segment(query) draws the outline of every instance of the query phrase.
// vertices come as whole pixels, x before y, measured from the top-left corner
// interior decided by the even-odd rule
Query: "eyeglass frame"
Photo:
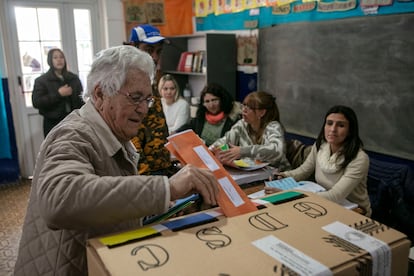
[[[140,98],[134,99],[134,98],[129,92],[125,92],[120,90],[117,92],[123,95],[129,99],[132,105],[142,105],[144,102],[148,108],[151,108],[154,104],[155,100],[153,96],[152,95],[146,98],[145,99],[142,95],[138,97]]]

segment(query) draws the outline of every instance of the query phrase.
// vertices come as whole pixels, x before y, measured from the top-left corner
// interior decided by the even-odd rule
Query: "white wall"
[[[107,42],[106,46],[110,47],[115,46],[121,45],[126,39],[125,28],[125,24],[123,12],[123,5],[121,0],[101,0],[105,2],[105,7],[102,12],[104,15],[104,20],[107,24],[106,33],[107,31]]]

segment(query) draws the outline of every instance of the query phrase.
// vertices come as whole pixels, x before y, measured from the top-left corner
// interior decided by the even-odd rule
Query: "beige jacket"
[[[131,143],[123,145],[117,140],[92,104],[88,102],[82,108],[71,113],[56,127],[51,131],[42,145],[37,158],[28,207],[19,248],[19,253],[15,268],[15,275],[87,275],[86,248],[86,240],[95,236],[142,226],[141,217],[164,212],[168,209],[170,194],[167,177],[162,176],[136,176],[137,170],[138,155]]]
[[[369,164],[369,157],[361,148],[356,157],[348,164],[346,168],[333,172],[324,172],[318,160],[318,154],[321,154],[322,148],[329,147],[328,143],[324,143],[318,152],[315,144],[312,146],[311,151],[302,165],[294,170],[282,172],[286,176],[291,176],[297,181],[307,180],[315,172],[315,179],[317,183],[324,187],[326,191],[317,194],[334,202],[340,202],[346,199],[357,204],[365,210],[368,217],[371,215],[371,209],[370,202],[367,190],[367,179]]]

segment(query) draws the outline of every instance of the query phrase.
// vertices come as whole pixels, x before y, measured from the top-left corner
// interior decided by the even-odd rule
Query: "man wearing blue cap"
[[[169,133],[161,103],[161,98],[157,89],[158,77],[156,77],[153,86],[154,105],[149,110],[147,116],[139,128],[136,137],[133,138],[132,141],[140,155],[138,170],[140,174],[147,175],[165,175],[170,176],[176,172],[176,168],[172,164],[169,151],[164,146],[167,142],[167,137]],[[131,30],[130,40],[129,44],[134,46],[150,54],[153,59],[157,69],[157,73],[160,71],[159,64],[161,54],[164,43],[167,41],[165,37],[161,36],[160,31],[152,25],[144,24],[136,27]]]
[[[130,44],[146,52],[151,55],[154,61],[157,66],[159,65],[159,61],[163,46],[166,41],[165,37],[161,36],[159,29],[151,25],[147,24],[143,24],[136,27],[131,30],[130,40]]]

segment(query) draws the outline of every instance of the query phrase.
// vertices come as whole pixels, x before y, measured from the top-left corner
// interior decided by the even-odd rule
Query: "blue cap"
[[[166,39],[162,35],[161,37],[159,29],[153,26],[148,24],[143,24],[145,25],[140,25],[136,27],[131,30],[130,41],[130,42],[141,43],[154,44],[162,41]]]

